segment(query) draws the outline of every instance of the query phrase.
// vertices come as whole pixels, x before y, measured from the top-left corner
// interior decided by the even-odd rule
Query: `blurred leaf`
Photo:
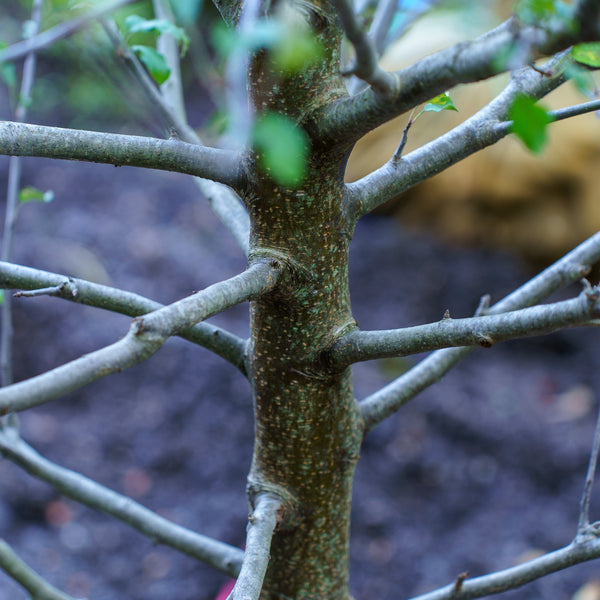
[[[588,97],[590,93],[594,93],[595,87],[595,83],[593,78],[587,69],[576,64],[570,64],[564,71],[565,76],[574,84],[577,90],[585,96]]]
[[[50,190],[44,192],[36,188],[31,186],[27,186],[22,189],[19,194],[19,203],[36,202],[42,202],[47,203],[51,202],[54,198],[54,192]]]
[[[445,110],[449,110],[458,111],[449,95],[446,93],[442,93],[429,101],[423,108],[422,112],[440,112]]]
[[[535,153],[540,153],[543,149],[547,140],[547,125],[552,121],[545,109],[535,103],[533,99],[522,95],[516,97],[509,112],[509,117],[512,121],[511,129],[522,141],[528,149]]]
[[[10,62],[0,62],[0,78],[2,79],[9,89],[14,90],[17,84],[16,75],[16,69],[14,63]],[[0,41],[0,50],[1,50],[7,47],[7,43]]]
[[[585,43],[579,44],[573,47],[571,54],[574,60],[579,63],[596,68],[600,67],[600,42],[594,42],[590,43]]]
[[[561,0],[520,0],[516,6],[516,15],[523,21],[531,25],[539,26],[548,28],[561,27],[575,28],[576,24],[573,18],[573,7],[568,3]]]
[[[181,45],[181,56],[185,55],[190,42],[190,39],[184,30],[165,19],[146,19],[136,14],[128,16],[125,20],[125,25],[130,33],[145,33],[170,34]]]
[[[4,301],[4,290],[0,290],[0,305],[2,305]]]
[[[308,139],[305,133],[289,117],[273,112],[268,112],[258,118],[254,126],[253,141],[261,165],[277,183],[285,186],[296,187],[301,183],[306,174],[306,166],[308,151]]]
[[[281,24],[276,21],[263,19],[256,22],[251,31],[241,34],[237,31],[221,23],[216,26],[212,32],[213,42],[219,53],[223,58],[227,58],[232,51],[237,49],[245,51],[271,47],[277,43],[282,37],[282,31]]]
[[[160,85],[166,81],[170,75],[170,70],[163,55],[153,48],[143,45],[133,45],[131,48],[139,58],[155,81]]]
[[[318,60],[324,54],[324,49],[308,28],[290,28],[285,35],[280,35],[280,39],[274,45],[271,56],[273,64],[284,71],[291,73],[296,73],[301,71],[311,64]]]

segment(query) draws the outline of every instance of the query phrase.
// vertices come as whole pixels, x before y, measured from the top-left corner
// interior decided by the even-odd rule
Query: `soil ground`
[[[356,600],[405,598],[451,582],[463,571],[476,576],[568,544],[574,534],[600,390],[597,331],[575,330],[480,350],[367,437],[356,476],[351,553],[351,584]],[[205,350],[174,339],[146,363],[21,415],[22,435],[46,457],[127,494],[178,523],[236,545],[243,544],[247,511],[245,481],[252,449],[252,409],[248,383],[233,367]],[[28,158],[24,164],[24,184],[55,190],[54,203],[21,206],[14,252],[14,262],[119,286],[167,303],[244,269],[244,260],[227,231],[218,223],[188,177],[124,168]],[[5,460],[0,462],[0,533],[30,565],[71,595],[98,600],[212,600],[227,578],[170,549],[156,545],[123,524],[65,499]],[[361,222],[353,242],[351,261],[352,302],[362,329],[388,328],[439,320],[448,308],[453,317],[471,316],[483,293],[498,299],[534,274],[515,257],[482,249],[450,247],[424,235],[410,233],[388,218],[374,217]],[[49,298],[15,299],[15,379],[29,377],[114,341],[128,329],[127,318]],[[558,600],[571,598],[582,585],[600,578],[599,563],[588,563],[507,594],[506,598]],[[416,362],[413,358],[357,366],[355,380],[356,397],[364,397]],[[213,320],[240,335],[247,336],[247,307],[239,307]],[[0,599],[21,600],[26,595],[0,572]],[[0,173],[4,179],[8,160],[0,159]],[[591,518],[599,516],[600,504],[595,501]]]

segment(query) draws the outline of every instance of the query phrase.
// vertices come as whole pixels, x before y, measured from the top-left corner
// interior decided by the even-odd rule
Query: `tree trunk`
[[[351,372],[331,373],[320,367],[317,356],[341,334],[356,326],[350,308],[348,284],[348,250],[352,227],[346,220],[342,201],[344,149],[323,149],[312,143],[308,174],[300,189],[287,189],[277,185],[257,166],[256,156],[250,158],[252,165],[246,200],[251,215],[251,239],[250,260],[267,256],[288,265],[290,276],[274,293],[253,303],[251,310],[251,343],[248,360],[255,405],[256,427],[255,447],[249,482],[250,500],[262,491],[272,491],[283,497],[284,505],[281,521],[272,541],[270,560],[261,599],[311,598],[348,599],[348,542],[352,479],[364,430],[352,391]],[[275,71],[265,51],[254,58],[250,71],[251,91],[256,111],[275,110],[294,118],[300,125],[315,109],[345,93],[339,74],[340,30],[329,5],[316,6],[303,3],[296,12],[308,21],[322,41],[326,56],[297,75]]]

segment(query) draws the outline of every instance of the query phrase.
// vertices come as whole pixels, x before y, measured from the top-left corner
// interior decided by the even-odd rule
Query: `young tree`
[[[128,2],[116,0],[97,5],[88,13],[3,49],[0,56],[5,65],[26,56],[31,72],[24,71],[21,98],[29,96],[35,53],[94,19],[101,19],[117,50],[159,110],[170,136],[166,139],[27,125],[23,101],[14,121],[0,123],[0,152],[5,155],[57,158],[162,169],[191,175],[248,256],[247,270],[165,307],[133,293],[9,263],[12,209],[8,209],[0,285],[100,307],[135,317],[126,335],[110,345],[25,381],[10,383],[9,360],[4,359],[4,386],[0,391],[0,414],[9,415],[1,424],[0,449],[3,455],[69,497],[111,514],[158,541],[168,544],[237,578],[231,598],[348,598],[348,539],[352,479],[364,437],[479,346],[488,347],[500,341],[551,332],[566,327],[596,325],[600,312],[600,290],[585,281],[579,297],[551,304],[539,304],[554,291],[582,278],[600,257],[599,233],[494,306],[484,299],[474,317],[382,331],[360,331],[352,315],[348,285],[348,253],[353,231],[360,219],[391,198],[515,131],[534,151],[542,146],[545,129],[551,122],[599,109],[598,100],[547,113],[534,103],[570,78],[599,65],[600,5],[589,0],[572,3],[525,1],[511,18],[483,36],[431,55],[398,72],[384,72],[376,58],[395,33],[389,31],[397,3],[381,0],[376,6],[354,7],[344,0],[304,2],[214,1],[224,21],[236,34],[220,32],[229,51],[225,75],[228,122],[221,148],[205,146],[186,121],[177,60],[186,35],[172,23],[171,7],[166,0],[154,0],[155,19],[130,18],[125,25],[131,31],[158,32],[158,52],[149,46],[128,47],[106,15]],[[20,437],[14,414],[39,405],[149,358],[172,336],[179,336],[210,349],[237,367],[249,380],[255,407],[255,443],[247,489],[251,509],[245,552],[176,525],[92,481],[45,460]],[[402,155],[413,117],[399,138],[399,148],[386,165],[353,184],[344,184],[345,160],[356,141],[372,129],[429,101],[424,110],[442,110],[452,105],[447,89],[493,76],[511,69],[511,81],[493,101],[449,132],[409,154]],[[589,522],[588,509],[598,444],[596,440],[583,497],[577,536],[569,546],[507,570],[470,580],[467,576],[421,598],[473,598],[517,587],[551,572],[600,556],[596,525]],[[356,362],[427,352],[434,352],[386,387],[358,402],[352,392],[351,369]],[[0,547],[0,566],[37,598],[67,598],[35,574],[3,543]],[[251,333],[248,342],[202,321],[228,308],[249,300]],[[344,37],[355,51],[350,68],[341,64]],[[35,2],[32,23],[39,23],[40,2]],[[362,21],[374,10],[368,34]],[[19,174],[13,175],[13,207]]]

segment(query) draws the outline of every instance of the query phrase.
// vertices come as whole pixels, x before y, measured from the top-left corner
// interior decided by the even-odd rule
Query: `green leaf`
[[[171,34],[181,47],[181,56],[185,55],[190,42],[189,37],[184,30],[165,19],[146,19],[138,15],[132,14],[125,19],[125,25],[130,33],[144,33]]]
[[[324,54],[324,49],[308,28],[296,28],[287,30],[287,35],[280,36],[280,38],[274,46],[271,55],[271,60],[275,66],[289,73],[296,73],[300,72],[319,59]]]
[[[14,90],[17,84],[16,73],[16,69],[14,63],[10,62],[0,62],[0,78],[2,79],[9,89]],[[0,40],[0,50],[1,50],[7,47],[6,43]]]
[[[573,47],[571,54],[574,60],[579,63],[596,68],[600,67],[600,42],[594,42],[590,43],[585,43],[579,44]]]
[[[512,121],[511,131],[517,135],[529,150],[535,153],[540,153],[543,149],[547,140],[547,126],[552,120],[544,108],[536,104],[534,100],[526,96],[521,95],[516,97],[509,112],[509,117]]]
[[[2,305],[4,301],[5,293],[4,295],[4,290],[0,290],[0,305]]]
[[[153,48],[143,45],[135,45],[131,47],[139,58],[155,81],[160,85],[166,81],[170,75],[170,70],[163,55]]]
[[[586,97],[589,97],[590,93],[594,94],[595,86],[595,82],[589,71],[585,68],[577,64],[569,64],[563,73],[574,85],[578,91]]]
[[[458,111],[449,95],[446,93],[442,93],[429,101],[423,108],[422,112],[440,112],[445,110],[449,110]]]
[[[54,198],[54,192],[50,190],[44,192],[36,188],[31,186],[27,186],[22,189],[19,194],[19,203],[36,202],[42,202],[47,203],[51,202]]]
[[[553,29],[555,28],[566,27],[572,30],[576,29],[576,23],[573,17],[573,9],[572,5],[562,0],[520,0],[517,4],[516,9],[516,13],[519,19],[528,24]]]
[[[253,137],[253,142],[261,165],[277,183],[290,187],[296,187],[301,184],[306,174],[306,167],[308,151],[308,136],[287,116],[272,112],[267,112],[258,118],[254,126]]]

